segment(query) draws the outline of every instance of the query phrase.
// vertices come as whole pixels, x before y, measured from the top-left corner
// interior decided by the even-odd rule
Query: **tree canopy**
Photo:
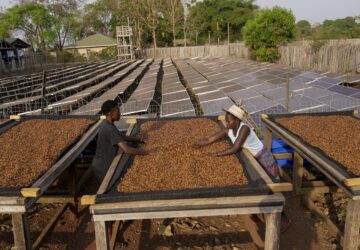
[[[183,0],[97,0],[90,2],[83,0],[14,0],[16,5],[7,9],[0,9],[0,37],[16,36],[18,32],[35,48],[41,50],[55,49],[61,51],[65,45],[93,34],[101,33],[115,38],[116,26],[125,25],[129,22],[135,33],[135,45],[139,48],[146,48],[160,46],[176,46],[185,44],[192,45],[202,45],[208,43],[209,35],[212,43],[218,42],[225,43],[228,39],[228,26],[230,33],[230,41],[233,42],[245,40],[246,44],[250,47],[254,56],[260,60],[275,60],[277,56],[277,46],[296,39],[327,39],[360,38],[360,17],[350,17],[333,20],[326,20],[321,24],[312,26],[307,20],[301,20],[295,24],[295,17],[290,11],[277,7],[270,9],[259,9],[254,0],[207,0],[199,1],[193,0],[187,7],[189,11],[186,19],[184,15]]]
[[[296,33],[295,17],[291,11],[280,7],[275,7],[271,9],[263,9],[257,12],[254,18],[249,20],[246,24],[243,31],[245,44],[251,49],[253,55],[257,60],[264,61],[273,61],[279,58],[277,47],[295,39]]]

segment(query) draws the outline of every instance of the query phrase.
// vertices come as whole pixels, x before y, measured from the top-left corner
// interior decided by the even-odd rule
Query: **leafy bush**
[[[295,17],[291,11],[280,7],[273,7],[275,8],[259,10],[253,19],[249,20],[246,24],[243,31],[245,44],[250,48],[254,57],[260,61],[268,61],[273,62],[279,58],[279,54],[277,50],[278,46],[285,44],[295,38],[297,30],[295,23]]]
[[[108,47],[98,52],[94,52],[90,54],[89,59],[90,60],[107,60],[116,58],[117,54],[117,50],[116,47]]]

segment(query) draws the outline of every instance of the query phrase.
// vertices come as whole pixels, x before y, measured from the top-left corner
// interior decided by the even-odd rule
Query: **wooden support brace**
[[[32,247],[34,249],[38,249],[40,246],[42,242],[50,231],[53,228],[60,217],[64,212],[66,209],[68,205],[69,204],[64,204],[63,206],[59,208],[55,215],[54,215],[38,237],[34,243]]]
[[[82,195],[81,201],[81,205],[94,205],[96,200],[96,195],[84,195],[83,197]]]
[[[252,219],[250,215],[246,215],[244,216],[245,226],[246,228],[250,234],[251,238],[258,248],[264,248],[264,242],[261,238],[258,231],[258,227],[254,221]]]
[[[25,197],[37,198],[40,194],[40,188],[22,188],[21,191],[22,196]]]
[[[115,221],[115,223],[113,225],[111,232],[110,246],[110,250],[114,250],[115,249],[116,241],[119,229],[121,222],[121,221],[117,220],[119,221]]]

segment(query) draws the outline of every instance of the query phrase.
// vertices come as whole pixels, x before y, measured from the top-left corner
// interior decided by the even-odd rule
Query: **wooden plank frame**
[[[330,180],[345,191],[350,197],[355,197],[356,200],[360,193],[360,178],[354,178],[344,171],[340,171],[329,164],[329,160],[314,150],[299,142],[290,132],[279,125],[270,119],[273,116],[262,116],[262,120],[267,130],[274,134],[283,140],[289,145],[296,151],[298,155],[307,160],[313,165],[321,172]],[[334,114],[340,115],[342,113],[338,112]],[[347,116],[350,112],[344,112]],[[276,117],[281,117],[281,115],[276,115]],[[307,115],[305,114],[297,114],[300,115]]]
[[[13,116],[5,123],[1,124],[2,132],[22,121],[34,119],[53,119],[72,118],[76,119],[81,118],[86,118],[94,120],[95,122],[81,137],[75,144],[70,147],[58,161],[54,164],[39,178],[29,187],[22,188],[13,195],[4,194],[0,192],[0,213],[8,213],[12,215],[13,219],[13,230],[15,242],[15,248],[20,249],[32,249],[31,240],[29,232],[29,227],[27,215],[27,210],[35,203],[39,201],[43,203],[55,202],[58,203],[69,203],[70,197],[65,197],[61,196],[58,200],[56,196],[47,196],[43,198],[42,197],[46,191],[51,185],[71,164],[77,157],[95,137],[103,120],[98,118],[100,116]],[[35,241],[37,247],[40,244],[44,234],[50,229],[50,227],[46,227],[41,235],[42,237]]]
[[[111,221],[142,219],[169,218],[203,216],[211,216],[241,214],[245,215],[252,214],[265,214],[267,223],[265,241],[265,249],[279,249],[280,227],[281,214],[285,201],[284,197],[280,192],[292,190],[292,183],[274,183],[251,154],[248,150],[243,150],[240,155],[251,163],[252,167],[264,181],[273,193],[266,195],[259,195],[228,197],[206,198],[176,199],[158,200],[101,202],[97,204],[97,198],[104,194],[109,187],[113,175],[120,162],[122,154],[116,156],[95,196],[87,196],[82,198],[82,204],[88,204],[95,223],[95,229],[97,249],[110,249],[109,236],[107,233],[106,222]],[[127,131],[127,134],[131,134],[135,124],[133,123]]]
[[[269,134],[270,143],[273,134],[282,139],[295,150],[294,155],[294,163],[293,176],[292,180],[295,188],[296,195],[304,195],[303,200],[304,204],[314,213],[329,225],[332,230],[336,233],[339,240],[345,250],[357,250],[359,246],[360,211],[360,178],[350,178],[348,174],[338,170],[331,166],[327,160],[316,152],[302,143],[287,130],[269,118],[274,117],[270,115],[262,115],[261,118]],[[341,190],[350,197],[347,207],[346,214],[345,229],[344,233],[318,209],[311,200],[314,193],[335,192]],[[304,159],[308,160],[311,164],[327,177],[327,178],[337,186],[331,186],[322,181],[314,181],[306,183],[302,182],[303,168],[303,163]],[[356,115],[356,112],[344,112],[343,115]],[[342,114],[336,111],[335,115],[340,115]],[[281,117],[281,113],[280,115],[276,115],[276,117]],[[307,115],[305,114],[296,114],[299,115]],[[330,114],[334,113],[326,113]]]

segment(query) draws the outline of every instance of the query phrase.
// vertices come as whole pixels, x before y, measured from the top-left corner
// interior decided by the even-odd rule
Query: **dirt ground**
[[[208,217],[177,219],[173,221],[159,220],[128,221],[121,225],[118,237],[117,249],[239,249],[262,249],[253,242],[251,235],[245,225],[244,216],[219,216],[217,217]],[[292,221],[292,225],[286,232],[281,235],[281,249],[341,249],[336,243],[331,232],[327,230],[327,226],[320,221],[304,208],[294,209],[286,208],[287,212]],[[86,207],[81,209],[82,215],[77,219],[69,208],[59,220],[52,233],[48,235],[41,249],[95,249],[94,234],[94,227]],[[30,215],[30,221],[33,239],[39,235],[40,231],[55,212],[59,205],[40,206],[38,211]],[[0,231],[0,249],[10,249],[13,242],[10,219],[1,220]],[[259,234],[264,238],[264,225],[258,221]]]
[[[120,227],[116,249],[198,249],[262,249],[261,245],[252,235],[249,231],[252,227],[247,227],[247,216],[219,216],[215,217],[185,218],[170,220],[142,220],[125,222]],[[327,226],[303,207],[293,208],[293,202],[290,195],[288,195],[285,210],[292,221],[291,227],[281,235],[280,249],[340,249],[331,231],[327,230]],[[57,223],[51,234],[47,236],[40,249],[71,249],[81,250],[96,249],[95,244],[94,226],[87,207],[81,207],[78,219],[68,208]],[[36,238],[41,230],[60,207],[60,203],[53,205],[39,205],[30,211],[30,220],[32,239]],[[13,243],[10,217],[3,214],[0,218],[0,249],[10,249]],[[256,219],[259,235],[264,238],[264,224]],[[92,181],[87,184],[89,190],[97,190],[96,184]]]

